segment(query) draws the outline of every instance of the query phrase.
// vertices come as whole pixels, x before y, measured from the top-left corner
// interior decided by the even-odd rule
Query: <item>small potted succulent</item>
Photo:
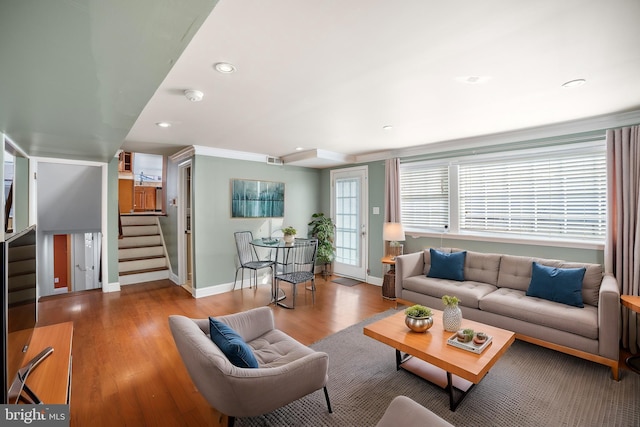
[[[427,331],[433,325],[432,310],[429,308],[422,305],[417,304],[410,307],[406,308],[404,312],[406,316],[405,319],[405,323],[412,331],[421,333]]]
[[[282,229],[284,236],[283,240],[284,239],[285,243],[293,243],[296,233],[297,235],[297,231],[294,227],[288,226],[289,227],[285,227]]]
[[[472,341],[472,340],[474,336],[474,330],[469,328],[464,328],[466,329],[459,329],[457,333],[457,337],[458,341],[466,343]]]

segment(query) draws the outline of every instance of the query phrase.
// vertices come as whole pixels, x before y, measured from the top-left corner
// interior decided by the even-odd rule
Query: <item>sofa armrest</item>
[[[599,293],[598,313],[599,331],[599,354],[604,357],[611,359],[618,360],[619,356],[619,347],[621,318],[620,301],[620,292],[617,281],[613,275],[607,273],[603,277]]]
[[[423,274],[424,268],[424,256],[423,252],[417,252],[399,256],[396,258],[395,267],[395,293],[396,297],[401,298],[402,284],[406,278]]]

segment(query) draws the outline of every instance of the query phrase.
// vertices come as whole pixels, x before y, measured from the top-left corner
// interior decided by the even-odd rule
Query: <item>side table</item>
[[[391,300],[396,300],[395,289],[395,259],[393,259],[389,256],[385,256],[381,260],[383,267],[388,265],[390,270],[384,273],[382,290],[382,294],[383,298]]]
[[[640,296],[621,295],[621,301],[622,305],[635,312],[640,314]],[[640,374],[640,355],[634,355],[627,358],[625,362],[631,369]]]

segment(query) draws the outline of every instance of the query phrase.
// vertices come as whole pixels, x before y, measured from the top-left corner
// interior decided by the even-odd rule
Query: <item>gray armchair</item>
[[[234,329],[251,347],[259,364],[259,368],[240,368],[233,365],[209,337],[209,319],[191,319],[183,316],[173,315],[169,317],[169,325],[178,350],[194,384],[210,405],[218,411],[229,416],[231,426],[236,417],[250,417],[270,412],[319,389],[323,388],[329,412],[331,408],[326,386],[328,375],[328,354],[314,350],[302,344],[275,328],[273,313],[269,307],[262,307],[216,318]]]
[[[454,427],[454,426],[411,399],[405,396],[397,396],[391,402],[380,421],[376,425],[376,427],[395,427],[400,425],[413,426],[446,427]]]

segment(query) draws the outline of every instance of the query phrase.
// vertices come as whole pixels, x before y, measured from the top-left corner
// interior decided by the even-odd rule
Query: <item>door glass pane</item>
[[[360,204],[358,198],[360,182],[359,178],[347,178],[345,179],[337,179],[335,185],[336,226],[337,230],[336,236],[337,262],[345,264],[357,266],[360,258],[359,235],[359,226],[358,222],[359,214],[358,207]]]

